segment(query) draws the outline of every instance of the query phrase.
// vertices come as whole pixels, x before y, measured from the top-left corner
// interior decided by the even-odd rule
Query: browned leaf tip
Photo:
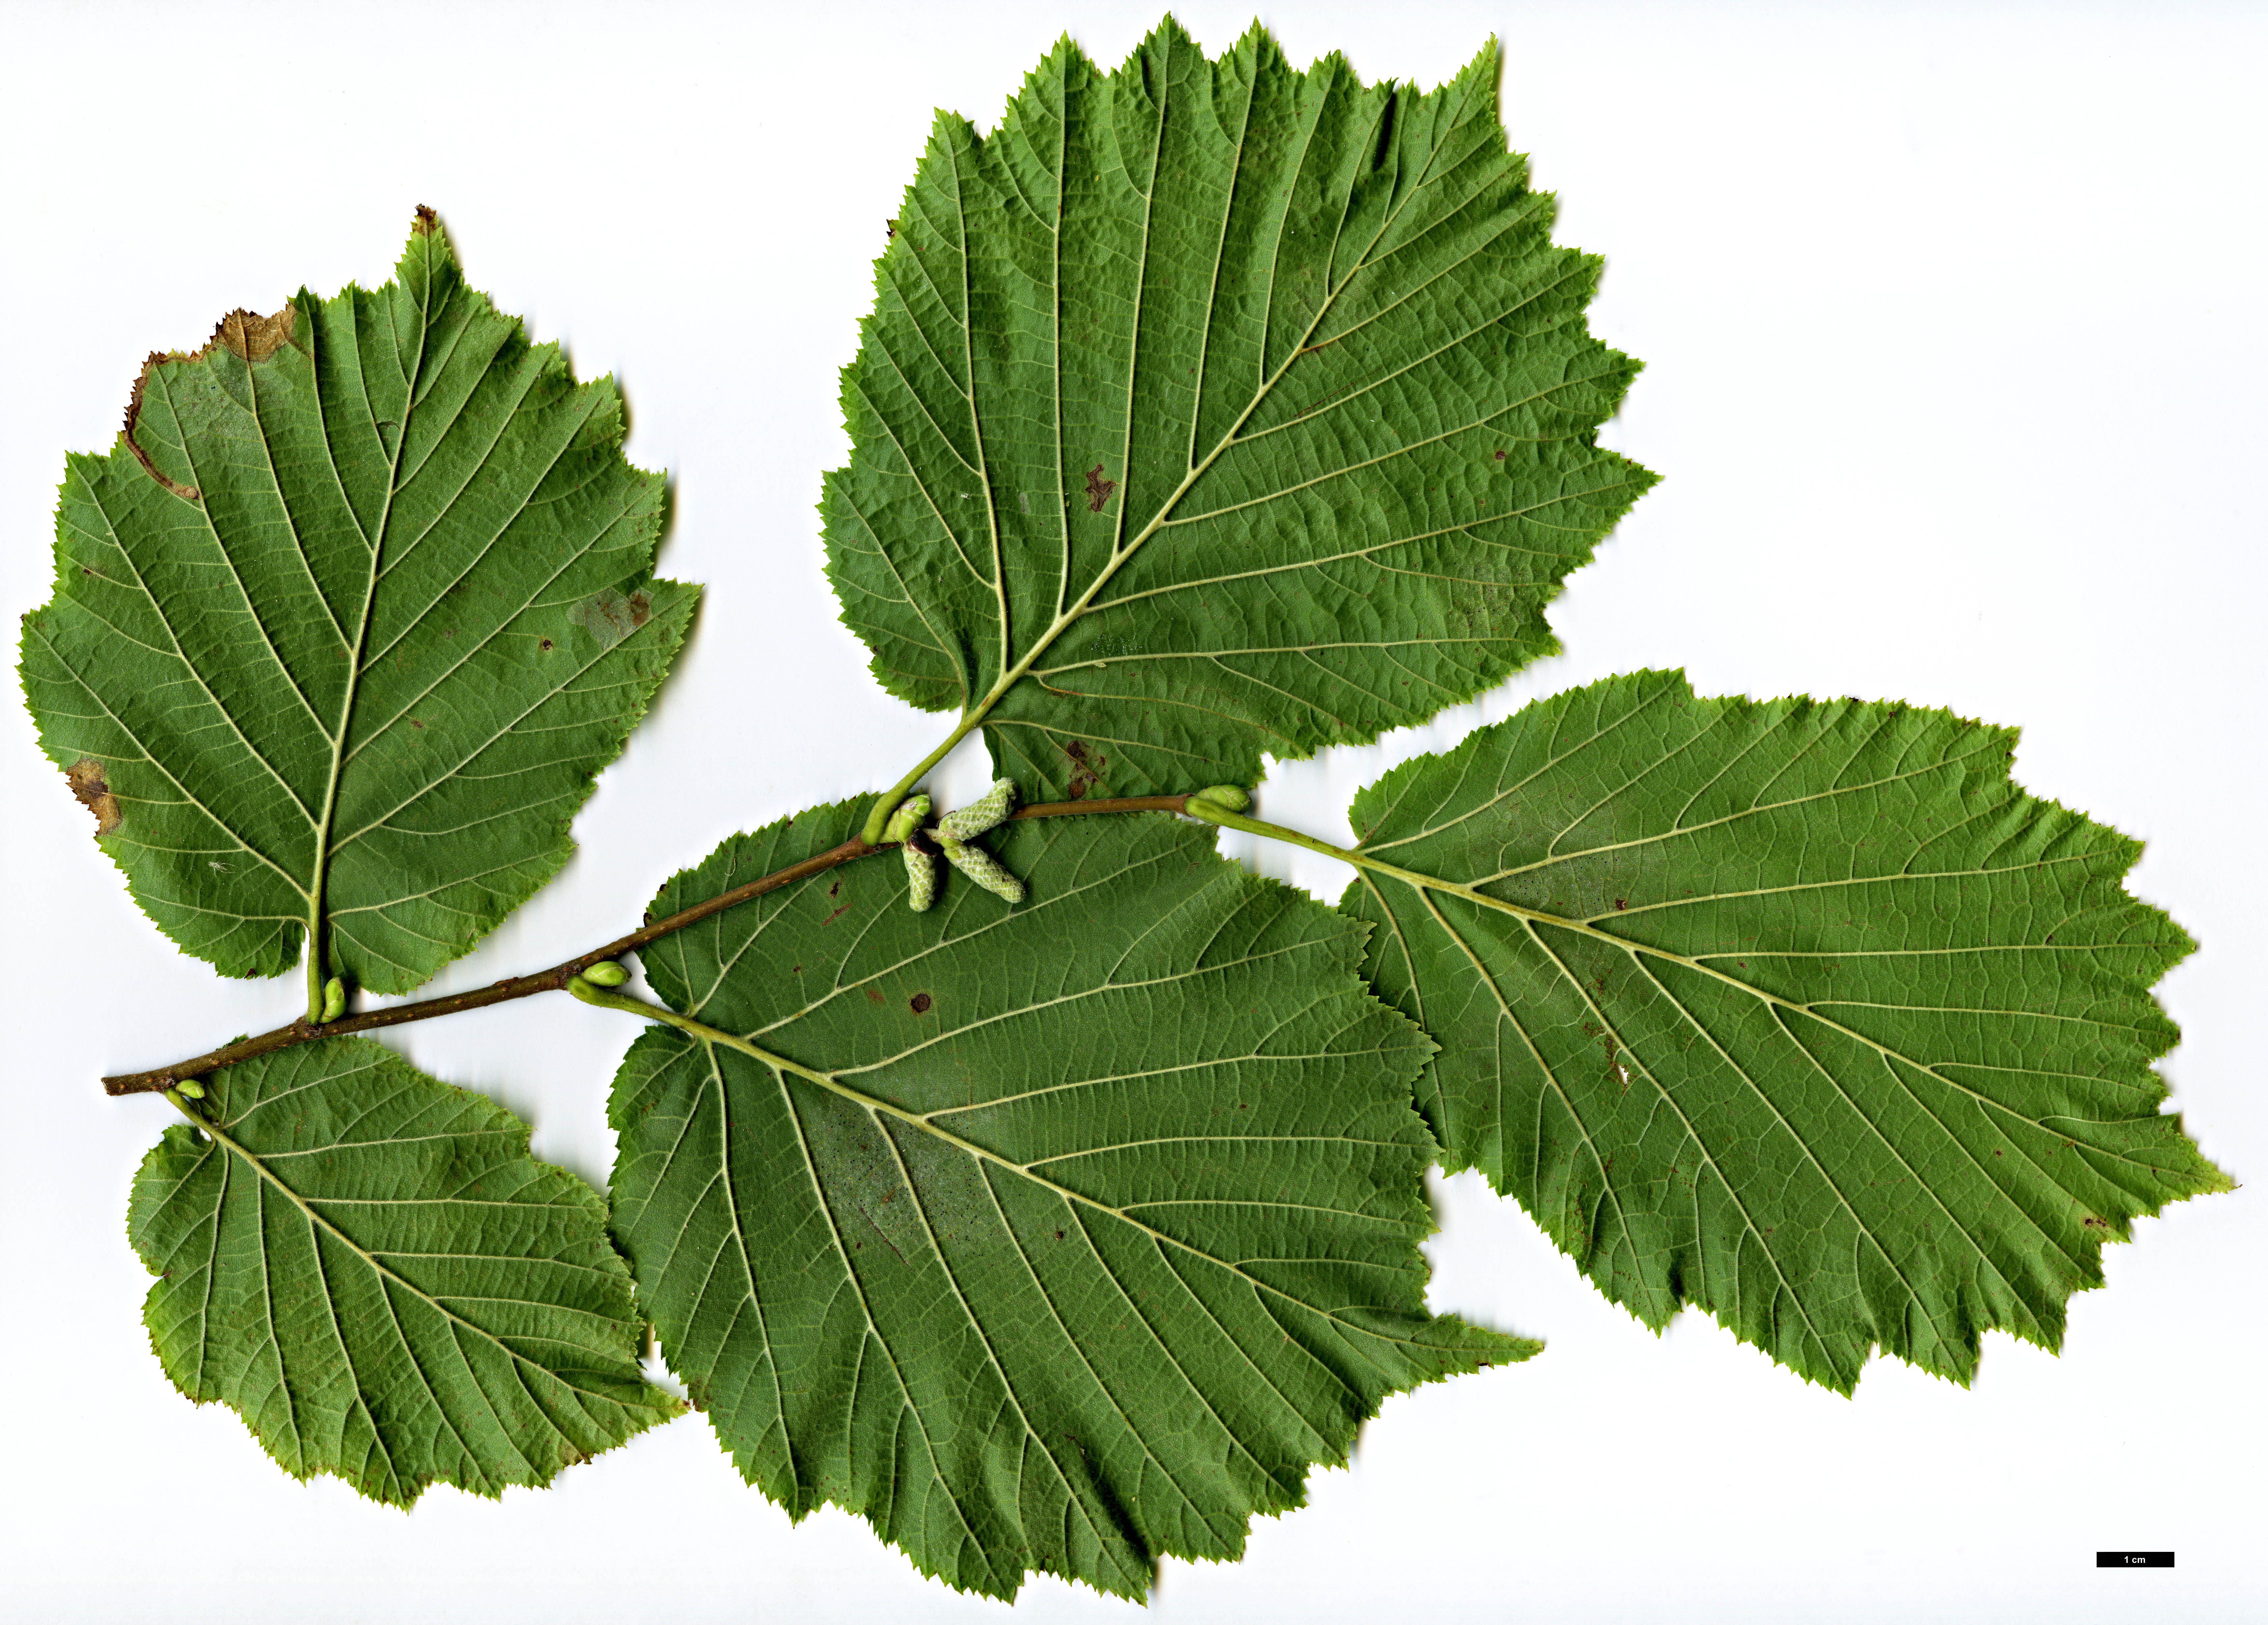
[[[438,229],[438,215],[431,207],[421,204],[416,208],[412,228],[413,235],[426,236],[435,233]]]
[[[263,316],[239,308],[221,317],[206,345],[185,356],[180,352],[150,352],[134,384],[122,425],[124,443],[150,477],[173,496],[194,504],[201,499],[200,489],[176,482],[161,471],[137,442],[136,430],[145,392],[156,367],[170,363],[200,361],[210,356],[217,346],[249,363],[264,362],[291,341],[296,329],[297,307],[289,304],[271,315]]]
[[[178,352],[168,354],[154,351],[149,354],[133,385],[122,426],[122,436],[125,445],[151,479],[177,497],[194,503],[198,501],[201,495],[195,487],[179,484],[161,472],[139,445],[135,434],[142,407],[144,390],[154,368],[165,362],[182,358]]]
[[[291,340],[296,328],[297,306],[288,304],[272,315],[262,316],[239,308],[223,316],[207,346],[190,358],[196,359],[210,354],[215,344],[249,362],[265,361]]]
[[[103,764],[91,758],[83,758],[66,769],[66,777],[75,797],[96,816],[98,837],[113,832],[123,820],[119,805],[107,783]]]
[[[1116,488],[1116,482],[1102,477],[1103,466],[1099,463],[1086,474],[1086,492],[1090,511],[1101,512]]]

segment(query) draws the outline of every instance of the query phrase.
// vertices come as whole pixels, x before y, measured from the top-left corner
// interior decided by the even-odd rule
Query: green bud
[[[342,978],[335,976],[327,981],[324,990],[322,1009],[320,1022],[326,1025],[339,1018],[344,1012],[346,1001],[345,987]]]
[[[939,844],[946,857],[960,871],[983,887],[1012,904],[1023,902],[1027,893],[1024,884],[1004,869],[983,849],[965,843],[949,835],[940,835]]]
[[[175,1091],[189,1099],[202,1099],[206,1092],[201,1084],[193,1079],[183,1079],[176,1083]]]
[[[909,842],[902,848],[908,879],[909,906],[913,912],[926,912],[932,906],[935,897],[936,879],[934,860],[917,845]]]
[[[901,843],[927,820],[932,805],[931,798],[926,793],[917,793],[900,804],[884,826],[880,844]]]
[[[1191,795],[1188,799],[1191,804],[1199,802],[1232,812],[1242,812],[1251,805],[1251,797],[1244,787],[1231,783],[1209,786]]]
[[[1000,824],[1012,810],[1016,796],[1015,786],[1009,778],[997,779],[983,798],[948,813],[938,821],[939,835],[964,842]]]
[[[624,967],[612,960],[602,960],[587,967],[581,973],[584,978],[594,985],[604,988],[620,988],[629,980],[629,974]]]

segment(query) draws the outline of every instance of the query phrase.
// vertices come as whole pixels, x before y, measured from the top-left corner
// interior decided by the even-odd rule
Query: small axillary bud
[[[337,1019],[344,1013],[346,1000],[345,987],[342,977],[333,976],[325,984],[322,1008],[318,1025],[326,1025]]]
[[[936,826],[940,837],[963,842],[998,826],[1008,817],[1014,805],[1016,790],[1012,779],[998,778],[983,798],[943,816]]]
[[[885,824],[879,844],[886,845],[902,842],[928,819],[932,805],[932,799],[926,793],[917,793],[900,804]]]
[[[181,1079],[175,1084],[173,1092],[191,1099],[202,1099],[206,1092],[202,1085],[195,1079]]]
[[[629,971],[616,961],[601,960],[586,967],[581,974],[584,979],[599,987],[610,989],[622,987],[629,979]]]
[[[1184,803],[1185,812],[1191,804],[1200,804],[1233,813],[1241,813],[1251,806],[1251,798],[1245,787],[1231,783],[1209,786],[1190,795]]]

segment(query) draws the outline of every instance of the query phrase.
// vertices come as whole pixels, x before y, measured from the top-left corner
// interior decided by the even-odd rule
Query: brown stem
[[[735,906],[842,864],[895,847],[870,845],[857,836],[797,864],[706,900],[543,971],[501,981],[480,989],[386,1007],[315,1026],[304,1018],[154,1070],[103,1077],[104,1091],[114,1097],[160,1091],[220,1068],[321,1038],[341,1036],[456,1013],[565,988],[568,981],[597,962],[615,958]],[[1182,812],[1186,795],[1112,798],[1045,804],[1023,808],[1011,816],[1015,820],[1138,812]]]

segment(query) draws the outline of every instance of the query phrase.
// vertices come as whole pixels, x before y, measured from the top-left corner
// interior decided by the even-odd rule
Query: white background
[[[1278,4],[1263,14],[1296,63],[1342,48],[1366,77],[1440,81],[1499,33],[1509,138],[1562,200],[1560,237],[1609,258],[1594,330],[1648,362],[1609,439],[1667,476],[1554,608],[1567,652],[1426,730],[1275,773],[1263,812],[1338,840],[1355,786],[1535,696],[1633,666],[1684,665],[1702,691],[1899,696],[2024,727],[2021,781],[2149,841],[2132,885],[2205,943],[2161,988],[2188,1036],[2164,1069],[2192,1132],[2240,1180],[2268,1174],[2259,1041],[2268,961],[2262,464],[2268,12],[2201,6],[1558,6]],[[63,451],[107,448],[144,353],[201,342],[222,312],[386,278],[418,202],[438,208],[475,285],[629,393],[632,458],[676,482],[666,571],[710,584],[698,632],[654,713],[583,813],[567,873],[443,980],[460,988],[550,962],[632,923],[659,880],[733,830],[894,779],[946,726],[882,695],[821,581],[815,510],[820,473],[843,456],[835,383],[934,105],[984,124],[1063,29],[1114,64],[1156,18],[1149,4],[873,5],[762,8],[1,4],[0,598],[12,615],[42,599]],[[1851,1401],[1808,1387],[1691,1312],[1658,1340],[1593,1292],[1518,1211],[1468,1178],[1442,1186],[1434,1305],[1550,1340],[1539,1360],[1389,1401],[1346,1470],[1314,1474],[1308,1509],[1258,1525],[1241,1566],[1165,1565],[1158,1620],[2223,1621],[2268,1611],[2261,1202],[2257,1189],[2181,1205],[2107,1256],[2110,1289],[2077,1298],[2061,1359],[1993,1335],[1971,1392],[1878,1360]],[[298,983],[224,983],[147,925],[16,707],[0,710],[4,1131],[0,1142],[0,1611],[22,1621],[821,1621],[1007,1618],[929,1581],[837,1511],[791,1528],[688,1418],[499,1504],[437,1489],[409,1516],[276,1471],[231,1412],[187,1405],[161,1376],[136,1318],[148,1278],[122,1239],[128,1180],[170,1108],[100,1095],[98,1074],[154,1064],[293,1014]],[[600,1105],[628,1025],[561,998],[401,1030],[389,1042],[534,1118],[536,1151],[602,1183],[612,1153]],[[1127,1606],[1041,1579],[1017,1620],[1131,1620]],[[1272,849],[1259,867],[1335,896],[1336,865]],[[1216,53],[1250,13],[1203,0],[1181,15]],[[2098,1572],[2095,1550],[2176,1548],[2174,1572]]]

